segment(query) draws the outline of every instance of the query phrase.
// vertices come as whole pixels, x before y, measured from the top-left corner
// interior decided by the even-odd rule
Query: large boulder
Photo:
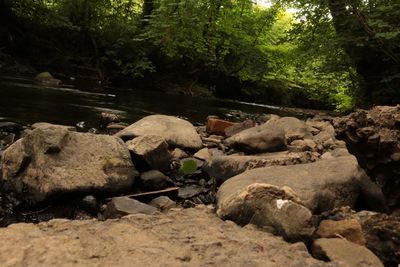
[[[264,228],[272,228],[272,232],[283,236],[287,239],[292,241],[306,239],[310,239],[315,229],[312,224],[312,213],[305,207],[301,204],[299,199],[292,190],[288,187],[279,188],[273,185],[256,183],[248,186],[241,191],[234,194],[227,195],[222,191],[218,191],[218,196],[217,215],[223,219],[235,221],[237,223],[243,225],[251,223]]]
[[[17,141],[5,151],[1,160],[1,179],[5,185],[5,189],[13,191],[20,195],[28,203],[35,203],[43,201],[50,197],[58,197],[66,193],[115,192],[130,189],[137,173],[131,160],[129,151],[120,139],[112,136],[98,135],[68,131],[65,127],[47,126],[43,128],[37,128],[27,134],[24,138]]]
[[[231,222],[220,221],[210,209],[198,207],[194,209],[174,210],[167,213],[151,215],[140,214],[130,215],[120,219],[102,221],[94,220],[72,221],[60,219],[38,224],[16,224],[0,229],[0,261],[2,267],[21,266],[39,266],[43,267],[52,266],[64,267],[71,266],[127,266],[261,266],[265,267],[288,266],[308,266],[319,267],[328,266],[332,267],[341,266],[336,262],[328,263],[314,259],[308,252],[306,246],[302,243],[290,244],[275,236],[248,227],[242,228]]]
[[[176,117],[163,115],[150,115],[152,116],[147,116],[124,129],[115,135],[125,140],[144,135],[157,135],[163,137],[169,145],[182,148],[195,149],[199,150],[202,146],[202,142],[201,139],[193,125],[187,121]]]
[[[225,140],[226,145],[235,149],[245,152],[249,154],[253,154],[266,152],[281,151],[286,149],[286,145],[285,132],[283,128],[278,126],[272,125],[266,123],[261,125],[250,128],[242,131]]]
[[[222,184],[218,191],[217,197],[219,206],[234,195],[243,193],[249,185],[258,183],[274,185],[278,187],[288,186],[294,190],[304,205],[306,207],[314,213],[318,213],[329,210],[335,207],[344,206],[355,207],[358,201],[362,200],[364,206],[374,209],[383,209],[385,205],[382,193],[378,187],[370,181],[368,176],[358,167],[357,160],[352,156],[343,156],[328,160],[324,160],[313,163],[285,166],[274,166],[250,170],[229,179]]]
[[[281,118],[273,118],[265,123],[274,129],[276,129],[283,128],[285,133],[286,139],[288,143],[292,142],[294,140],[308,138],[310,138],[312,135],[310,127],[305,122],[293,117],[283,117]]]

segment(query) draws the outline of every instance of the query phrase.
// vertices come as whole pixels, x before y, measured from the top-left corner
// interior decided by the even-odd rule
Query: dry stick
[[[170,187],[172,188],[162,189],[164,190],[153,191],[140,193],[128,195],[123,195],[123,197],[133,198],[136,197],[151,195],[155,194],[166,193],[175,191],[179,190],[179,187]],[[106,200],[110,200],[113,198],[106,198]]]

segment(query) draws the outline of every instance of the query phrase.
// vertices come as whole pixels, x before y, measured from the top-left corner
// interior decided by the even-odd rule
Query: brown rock
[[[139,213],[151,215],[157,212],[157,208],[140,202],[136,200],[126,197],[116,197],[111,200],[107,205],[104,214],[105,218],[109,219],[113,218],[117,218],[125,216],[129,214],[135,214]]]
[[[331,261],[343,262],[349,267],[383,267],[383,265],[377,256],[365,247],[356,244],[339,238],[322,238],[315,241],[313,245],[313,254],[316,258],[323,259],[327,259]]]
[[[357,244],[365,246],[366,242],[362,232],[362,229],[360,224],[357,220],[353,219],[349,219],[345,220],[336,221],[330,220],[322,220],[316,233],[319,237],[326,238],[336,238],[341,237],[347,240]]]
[[[238,123],[226,128],[224,132],[225,132],[225,136],[230,137],[242,131],[255,126],[256,124],[255,122],[249,119],[246,120],[240,123]]]
[[[221,135],[225,135],[225,129],[235,124],[236,123],[234,123],[224,120],[212,118],[209,118],[207,121],[207,128],[206,128],[208,133],[211,134]]]

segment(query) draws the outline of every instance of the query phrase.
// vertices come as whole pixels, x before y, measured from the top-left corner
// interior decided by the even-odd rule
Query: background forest
[[[368,106],[374,104],[392,104],[400,102],[400,0],[284,0],[259,3],[249,0],[18,0],[0,0],[0,53],[15,56],[29,63],[38,71],[48,70],[56,74],[86,79],[90,77],[103,82],[124,86],[175,90],[180,93],[196,95],[209,95],[283,105],[334,109],[345,111],[357,106]]]

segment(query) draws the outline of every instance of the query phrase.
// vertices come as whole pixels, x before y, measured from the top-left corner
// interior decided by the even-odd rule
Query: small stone
[[[225,134],[225,136],[230,137],[244,130],[254,127],[257,124],[252,120],[248,119],[240,123],[238,123],[226,128],[224,132]]]
[[[149,205],[154,207],[160,210],[160,211],[164,211],[177,207],[176,203],[168,197],[166,196],[161,196],[152,200],[149,204]]]
[[[86,196],[80,201],[80,208],[81,208],[86,211],[91,213],[95,213],[98,211],[99,207],[97,200],[94,196],[90,195]]]
[[[208,148],[204,148],[200,150],[196,153],[195,153],[193,157],[201,160],[208,160],[212,157],[211,156],[210,152]]]
[[[179,148],[175,148],[171,153],[171,158],[174,160],[178,160],[180,159],[189,157],[189,156],[186,152]]]
[[[127,197],[116,197],[111,200],[108,204],[104,212],[104,215],[106,219],[122,217],[129,214],[135,214],[140,213],[144,214],[151,215],[157,212],[157,208]]]
[[[208,191],[207,189],[201,186],[195,185],[190,185],[183,187],[179,188],[178,195],[179,198],[185,199],[190,198],[196,196],[200,194]]]
[[[140,182],[144,189],[149,190],[160,190],[165,188],[168,187],[169,183],[168,177],[166,176],[161,172],[157,170],[152,170],[145,172],[140,175]]]
[[[319,237],[326,238],[333,238],[342,237],[351,242],[361,245],[365,245],[366,243],[365,239],[363,235],[361,226],[359,222],[355,219],[349,219],[345,220],[336,221],[330,220],[322,220],[316,233]]]

